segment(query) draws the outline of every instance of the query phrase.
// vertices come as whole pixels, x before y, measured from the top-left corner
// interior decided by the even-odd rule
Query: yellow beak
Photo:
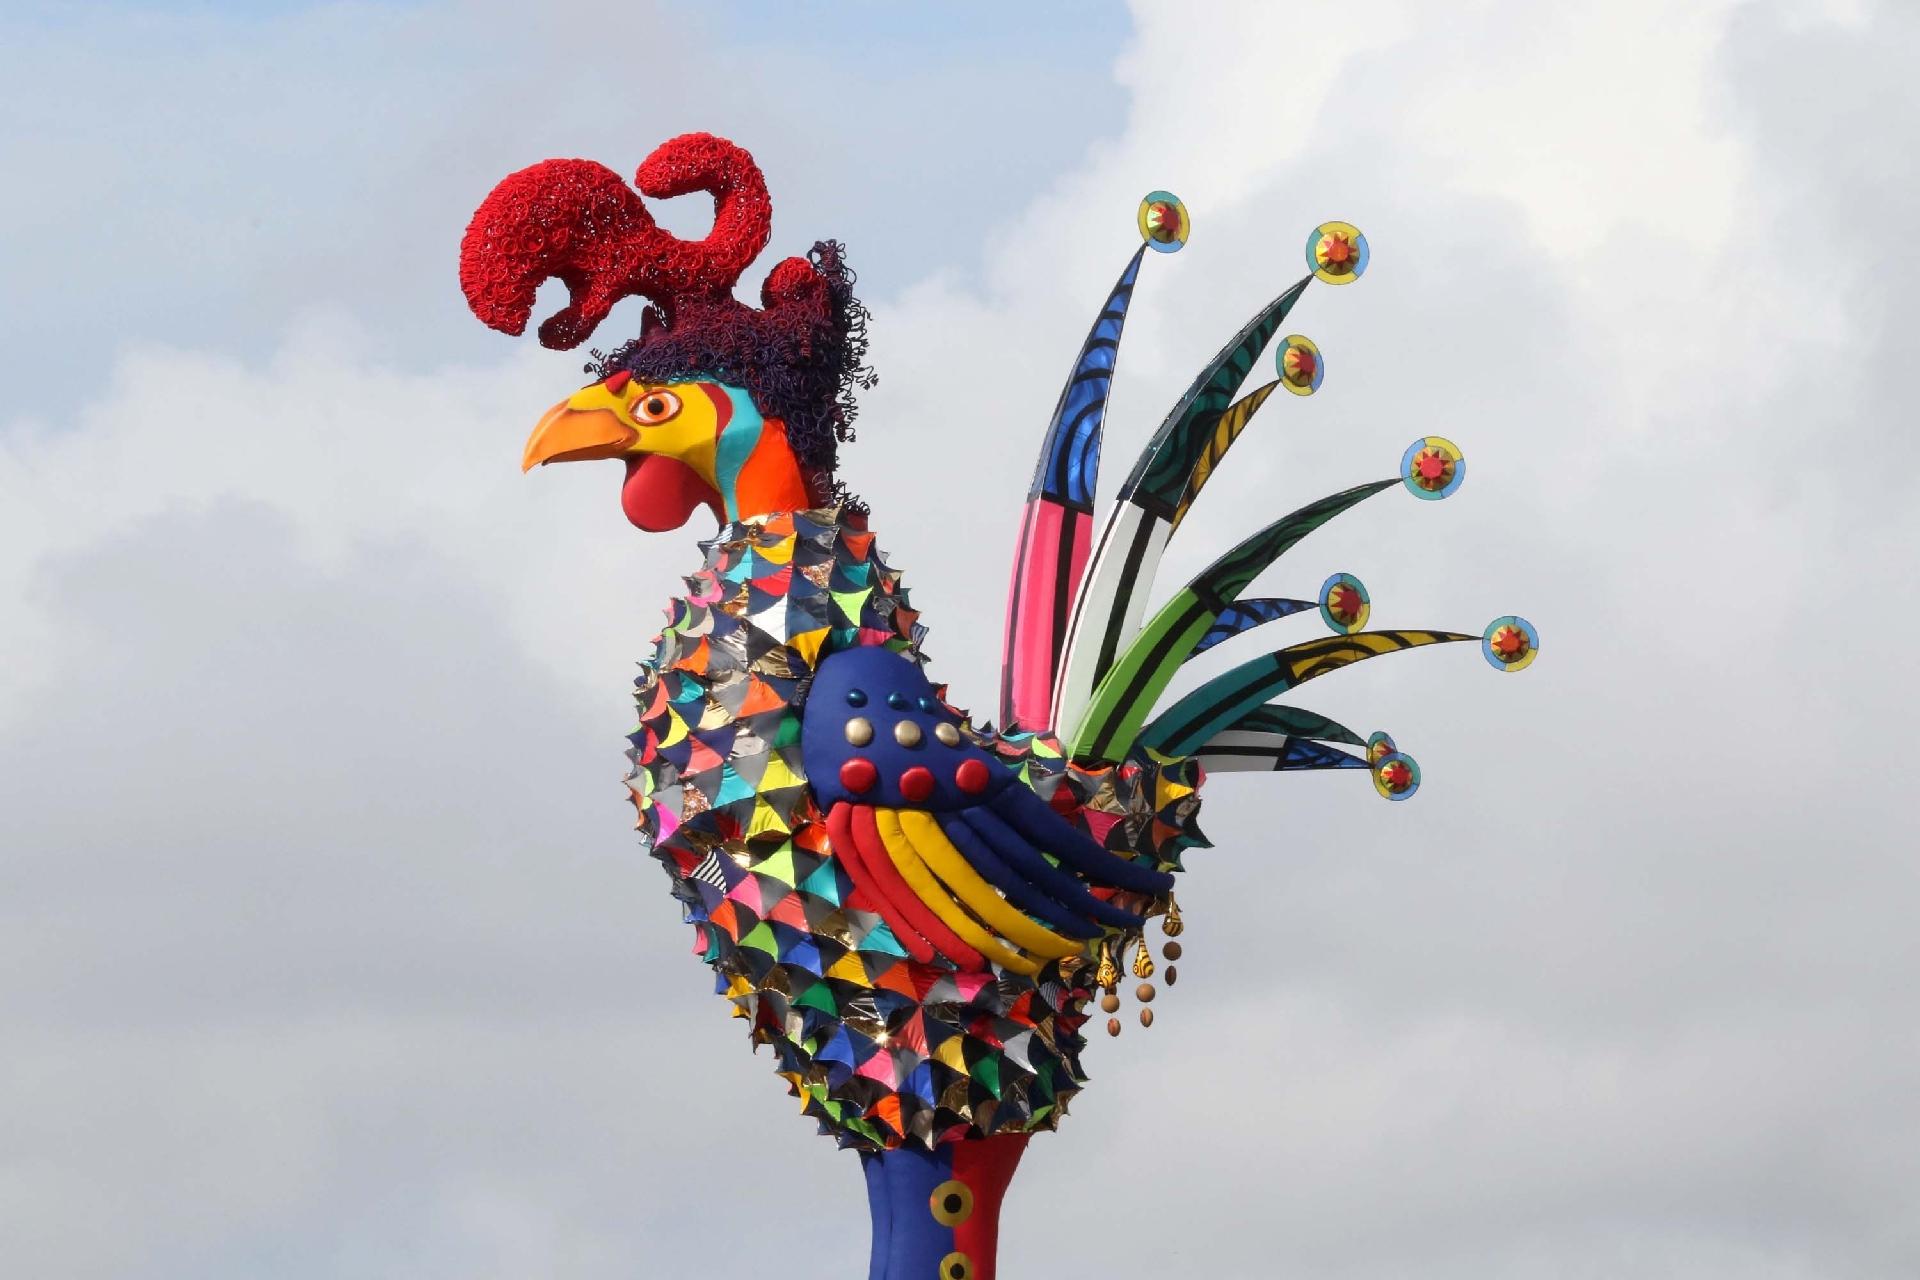
[[[624,457],[639,439],[639,431],[623,422],[618,410],[624,407],[624,399],[597,383],[580,391],[547,411],[537,424],[528,441],[523,458],[523,472],[548,462]]]

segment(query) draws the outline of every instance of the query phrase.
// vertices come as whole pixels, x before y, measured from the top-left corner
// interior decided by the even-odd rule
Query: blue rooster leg
[[[862,1155],[873,1229],[869,1280],[995,1280],[999,1217],[1003,1197],[1028,1142],[1028,1134],[1006,1134],[987,1138],[944,1143],[930,1151],[905,1146]]]
[[[977,807],[962,814],[968,834],[987,844],[1012,868],[1031,882],[1042,887],[1057,900],[1090,919],[1122,930],[1140,927],[1143,922],[1141,917],[1089,893],[1082,881],[1050,862],[987,808]]]
[[[1083,940],[1100,936],[1103,930],[1083,912],[1047,894],[1004,860],[956,814],[936,815],[942,831],[981,876],[1002,891],[1008,901],[1065,936]],[[1045,861],[1029,851],[1028,857],[1035,862]],[[1082,890],[1080,894],[1090,902],[1098,902]],[[1075,884],[1070,877],[1065,877],[1068,883]]]
[[[1151,895],[1167,894],[1173,887],[1172,875],[1138,864],[1107,850],[1083,832],[1065,821],[1032,791],[1022,785],[1003,787],[989,802],[994,812],[1038,847],[1050,853],[1094,883]]]

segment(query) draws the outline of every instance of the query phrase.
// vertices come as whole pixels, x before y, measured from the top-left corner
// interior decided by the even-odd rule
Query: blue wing
[[[835,850],[852,878],[915,958],[929,963],[941,958],[963,969],[999,967],[1031,975],[1052,960],[1078,953],[1108,928],[1137,928],[1142,917],[1091,893],[1090,885],[1157,896],[1172,889],[1172,876],[1111,853],[1053,811],[1015,773],[970,738],[915,662],[880,645],[834,653],[820,663],[802,709],[802,757],[809,784],[826,815]]]

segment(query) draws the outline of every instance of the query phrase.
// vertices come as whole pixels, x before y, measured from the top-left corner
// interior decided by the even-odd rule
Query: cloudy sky
[[[845,466],[926,614],[936,675],[989,711],[1007,557],[1034,446],[1076,343],[1133,244],[1134,202],[1157,186],[1187,199],[1197,228],[1186,252],[1146,263],[1116,387],[1107,453],[1117,473],[1207,354],[1298,271],[1306,229],[1329,217],[1362,225],[1375,253],[1361,285],[1310,291],[1291,323],[1328,353],[1322,393],[1266,409],[1169,554],[1168,584],[1271,514],[1390,470],[1411,437],[1447,434],[1473,459],[1462,493],[1438,506],[1390,495],[1303,543],[1261,586],[1300,594],[1337,568],[1366,579],[1379,623],[1477,628],[1505,611],[1533,618],[1546,651],[1524,676],[1500,677],[1464,646],[1374,663],[1314,685],[1307,706],[1394,734],[1424,765],[1418,800],[1386,806],[1355,776],[1216,778],[1186,888],[1188,958],[1154,1028],[1091,1049],[1092,1084],[1061,1134],[1035,1143],[1003,1222],[1008,1275],[1399,1278],[1667,1276],[1863,1280],[1920,1273],[1919,882],[1903,740],[1916,706],[1911,360],[1896,304],[1920,294],[1910,230],[1920,222],[1920,14],[1904,2],[1617,3],[973,5],[546,5],[491,3],[9,6],[0,23],[0,388],[0,1251],[9,1275],[146,1279],[858,1275],[867,1227],[856,1162],[816,1136],[711,994],[656,866],[635,850],[619,780],[632,667],[694,550],[691,533],[646,538],[621,519],[615,471],[516,467],[532,419],[578,381],[578,357],[491,335],[465,313],[453,269],[464,220],[497,177],[547,155],[589,155],[625,172],[665,137],[704,127],[752,148],[771,180],[776,254],[844,238],[874,313],[880,375]]]

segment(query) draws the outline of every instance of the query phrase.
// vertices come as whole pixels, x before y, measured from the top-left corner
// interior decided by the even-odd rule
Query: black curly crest
[[[643,381],[658,382],[704,377],[746,389],[764,416],[781,418],[796,456],[808,471],[815,491],[865,510],[835,477],[838,445],[855,439],[856,392],[873,387],[878,379],[866,362],[870,313],[854,294],[855,274],[846,262],[844,245],[831,240],[816,242],[806,260],[825,287],[824,306],[774,305],[760,311],[731,298],[685,301],[669,310],[657,304],[648,308],[639,337],[586,365],[586,372],[600,379],[622,370]]]

